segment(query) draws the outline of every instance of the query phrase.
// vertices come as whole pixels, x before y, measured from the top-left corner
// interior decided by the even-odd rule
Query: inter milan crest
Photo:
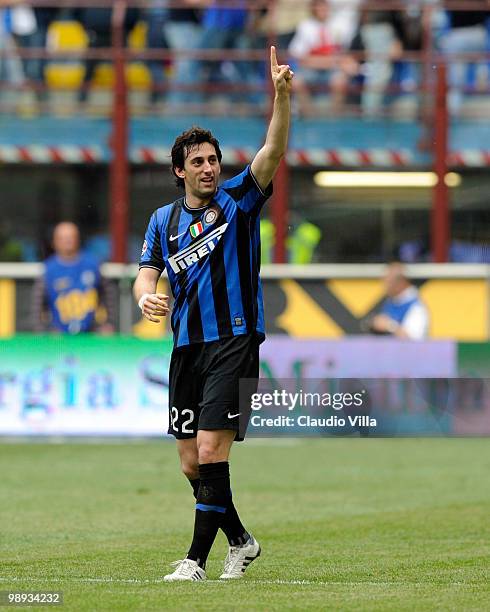
[[[201,234],[204,230],[203,223],[200,221],[190,226],[189,230],[192,237],[195,238]]]
[[[218,216],[218,212],[215,208],[211,208],[205,212],[203,220],[205,224],[206,225],[210,225],[214,224]]]

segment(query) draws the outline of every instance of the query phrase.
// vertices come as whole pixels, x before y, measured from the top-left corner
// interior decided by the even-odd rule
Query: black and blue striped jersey
[[[259,214],[263,205],[272,192],[272,183],[262,192],[252,173],[249,165],[242,173],[222,183],[211,202],[198,210],[188,207],[184,197],[158,209],[152,215],[146,233],[139,267],[152,267],[162,272],[166,268],[174,300],[171,320],[175,347],[221,339],[256,332],[264,338],[264,319],[262,289],[259,275],[260,267],[260,235]]]

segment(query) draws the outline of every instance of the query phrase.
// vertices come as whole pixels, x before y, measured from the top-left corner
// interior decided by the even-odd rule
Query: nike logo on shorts
[[[229,413],[227,414],[229,415],[227,415],[229,419],[232,419],[237,417],[241,415],[241,413],[233,414],[233,415]]]
[[[187,230],[175,236],[170,235],[169,238],[170,241],[173,241],[177,239],[185,234]]]

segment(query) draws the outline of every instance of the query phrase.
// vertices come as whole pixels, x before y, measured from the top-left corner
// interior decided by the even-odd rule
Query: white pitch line
[[[461,582],[451,582],[443,584],[435,584],[431,582],[383,581],[333,581],[291,580],[274,579],[276,580],[244,579],[240,584],[253,585],[280,585],[303,586],[320,586],[324,587],[333,586],[346,586],[350,587],[375,586],[383,587],[390,586],[396,587],[405,586],[422,586],[426,585],[443,587],[462,586],[479,586],[479,583]],[[64,583],[75,583],[124,584],[159,584],[164,583],[163,578],[157,579],[132,579],[77,577],[57,578],[23,577],[0,577],[0,582],[31,582]],[[234,581],[220,580],[214,579],[209,579],[202,581],[195,581],[204,584],[224,584],[237,583]]]
[[[96,583],[109,584],[113,583],[130,584],[158,584],[164,582],[163,578],[157,579],[135,579],[101,578],[79,577],[56,578],[24,577],[11,577],[13,578],[0,577],[0,582],[49,582],[62,583],[66,582],[87,583]],[[284,584],[299,585],[303,584],[308,585],[321,585],[334,584],[336,583],[318,582],[303,580],[289,580],[246,580],[247,584]],[[225,584],[227,581],[208,579],[202,582],[221,584]]]

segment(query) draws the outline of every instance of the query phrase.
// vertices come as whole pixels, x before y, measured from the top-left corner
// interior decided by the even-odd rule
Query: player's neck
[[[79,251],[78,251],[74,253],[67,253],[59,254],[58,252],[57,257],[63,262],[70,263],[76,261],[79,257]]]
[[[208,205],[214,198],[214,193],[211,197],[201,198],[192,194],[186,193],[185,198],[185,205],[189,208],[193,209],[197,209],[202,208]]]

